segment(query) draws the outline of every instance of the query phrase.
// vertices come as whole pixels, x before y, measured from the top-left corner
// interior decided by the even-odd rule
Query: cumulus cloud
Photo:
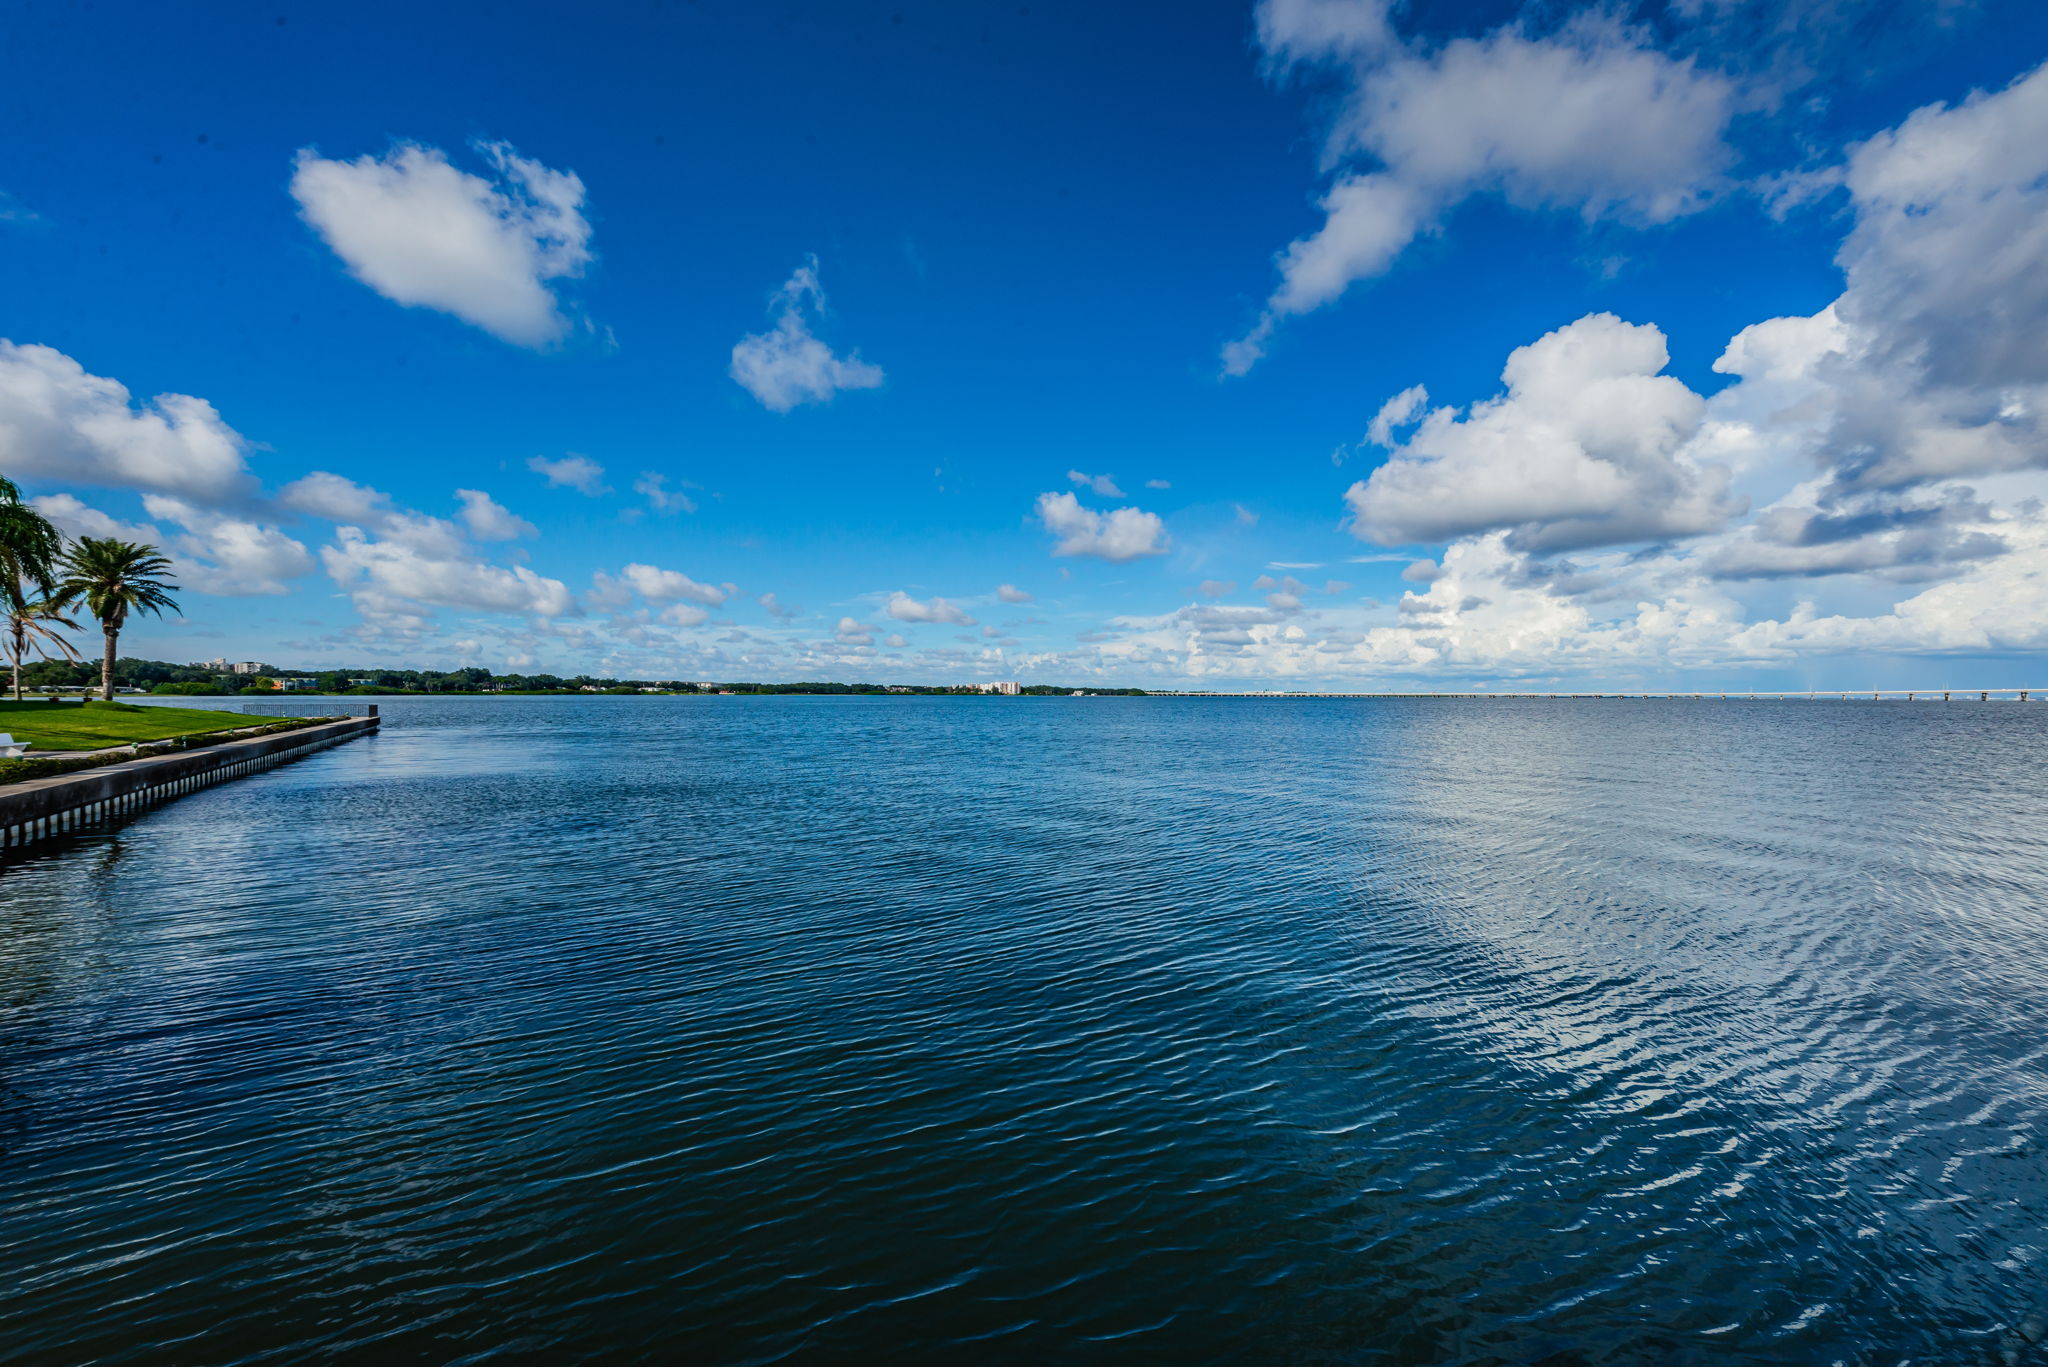
[[[507,540],[538,535],[538,529],[530,522],[511,513],[484,491],[459,489],[455,491],[462,505],[460,516],[470,535],[479,540]]]
[[[584,185],[573,172],[553,170],[499,142],[475,144],[491,174],[487,177],[458,169],[440,149],[401,142],[382,157],[365,155],[350,161],[326,160],[309,148],[298,152],[290,189],[303,217],[357,279],[395,303],[446,312],[514,344],[537,348],[560,338],[568,327],[550,282],[581,275],[591,259],[589,222],[583,217]]]
[[[1059,538],[1052,552],[1055,556],[1095,556],[1116,563],[1164,553],[1169,545],[1162,519],[1156,515],[1131,506],[1104,513],[1084,507],[1072,493],[1041,493],[1037,501],[1037,514],[1047,530]]]
[[[610,491],[603,483],[605,472],[603,466],[585,456],[572,453],[555,461],[539,456],[530,457],[527,463],[528,469],[542,476],[551,486],[572,488],[587,496],[596,497]]]
[[[558,580],[541,576],[525,566],[498,567],[463,556],[442,554],[398,540],[374,539],[359,526],[338,527],[334,543],[322,549],[320,558],[333,581],[357,595],[359,608],[372,613],[411,603],[551,617],[573,612],[576,606],[569,590]]]
[[[1331,303],[1356,281],[1382,274],[1419,235],[1434,230],[1449,209],[1472,194],[1493,193],[1521,209],[1569,211],[1585,218],[1660,224],[1695,210],[1708,200],[1732,159],[1724,134],[1738,102],[1730,80],[1647,46],[1640,34],[1604,20],[1583,19],[1544,37],[1510,26],[1424,50],[1396,33],[1385,0],[1264,0],[1257,13],[1257,34],[1272,73],[1315,65],[1340,72],[1346,89],[1324,143],[1324,164],[1336,177],[1321,202],[1322,225],[1278,254],[1279,281],[1251,330],[1223,349],[1223,372],[1240,376],[1258,362],[1281,321]]]
[[[771,311],[776,322],[769,332],[746,335],[732,350],[729,375],[768,409],[784,413],[802,404],[827,402],[842,390],[879,388],[885,377],[880,367],[862,361],[856,352],[841,358],[811,332],[811,323],[825,313],[825,297],[819,281],[817,257],[809,256],[774,295]]]
[[[976,621],[957,605],[942,597],[921,601],[899,590],[891,593],[886,605],[886,612],[892,619],[911,622],[974,625]]]
[[[188,588],[218,596],[274,596],[289,592],[289,581],[313,572],[315,559],[305,546],[277,528],[236,515],[202,507],[169,496],[152,494],[144,497],[145,511],[154,519],[175,523],[184,529],[167,547],[175,556],[181,584]]]
[[[1906,489],[1929,481],[2048,466],[2048,68],[2042,66],[1995,94],[1977,93],[1956,106],[1930,105],[1853,150],[1844,176],[1856,222],[1837,257],[1845,272],[1845,292],[1818,316],[1769,320],[1738,335],[1715,368],[1742,377],[1744,386],[1775,384],[1824,418],[1812,457],[1828,470],[1837,494]]]
[[[842,616],[835,627],[835,639],[842,644],[862,646],[873,646],[876,629],[873,625],[861,622],[850,616]]]
[[[88,373],[79,362],[51,347],[0,340],[0,445],[10,477],[42,477],[66,482],[157,492],[209,505],[237,502],[252,496],[256,486],[245,465],[246,442],[205,399],[170,392],[138,404],[119,381]]]
[[[1008,604],[1022,604],[1034,601],[1034,595],[1013,585],[1005,583],[999,586],[996,591],[996,595],[999,601]]]
[[[643,563],[633,563],[625,566],[619,575],[620,580],[649,601],[659,603],[686,601],[713,606],[722,605],[736,591],[733,586],[701,583],[678,571],[669,570]]]
[[[1513,351],[1503,371],[1505,394],[1473,406],[1468,414],[1441,407],[1369,478],[1352,485],[1346,496],[1357,535],[1384,544],[1424,543],[1506,527],[1516,549],[1552,551],[1701,534],[1716,529],[1743,508],[1729,493],[1730,471],[1697,459],[1688,442],[1700,429],[1706,403],[1679,381],[1661,373],[1669,357],[1661,330],[1597,313]]]
[[[172,578],[185,590],[216,596],[273,596],[290,592],[290,581],[311,572],[315,562],[305,546],[273,526],[163,495],[145,495],[144,506],[149,516],[179,529],[168,534],[154,524],[124,522],[66,493],[31,498],[30,503],[67,535],[108,538],[154,546],[172,560]]]
[[[761,607],[777,620],[789,620],[801,615],[801,609],[793,605],[784,605],[773,591],[759,595],[757,600]]]
[[[1078,487],[1087,488],[1099,496],[1111,498],[1121,498],[1125,496],[1123,491],[1116,485],[1112,476],[1108,474],[1092,475],[1076,470],[1068,470],[1067,475],[1068,480]]]
[[[339,522],[368,525],[380,522],[391,514],[390,500],[386,494],[328,471],[315,471],[279,489],[278,502],[295,510]]]

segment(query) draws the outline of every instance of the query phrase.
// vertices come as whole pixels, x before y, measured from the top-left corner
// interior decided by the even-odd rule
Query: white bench
[[[32,746],[31,742],[16,742],[10,733],[0,733],[0,759],[19,758]]]

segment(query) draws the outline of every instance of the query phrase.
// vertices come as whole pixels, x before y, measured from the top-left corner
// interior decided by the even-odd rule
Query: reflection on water
[[[2031,1362],[2043,1351],[2048,1107],[2048,709],[2012,704],[608,698],[392,700],[382,735],[183,800],[0,873],[0,1271],[9,1362],[557,1361],[579,1353],[725,1363],[818,1360],[1245,1363]]]

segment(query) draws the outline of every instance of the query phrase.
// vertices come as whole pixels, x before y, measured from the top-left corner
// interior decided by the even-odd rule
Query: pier
[[[343,718],[294,730],[136,758],[59,775],[0,786],[0,851],[8,852],[217,783],[252,774],[375,731],[381,724],[373,706],[368,716]]]

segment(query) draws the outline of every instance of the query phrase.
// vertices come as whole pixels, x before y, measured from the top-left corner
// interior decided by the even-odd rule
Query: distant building
[[[983,693],[1013,696],[1019,695],[1021,691],[1021,684],[1016,681],[992,681],[972,686],[978,691]]]
[[[287,692],[300,691],[315,691],[318,687],[318,680],[310,677],[279,677],[272,680],[274,690]]]
[[[257,675],[262,673],[263,667],[260,662],[250,661],[230,663],[223,661],[229,673],[236,675]]]

